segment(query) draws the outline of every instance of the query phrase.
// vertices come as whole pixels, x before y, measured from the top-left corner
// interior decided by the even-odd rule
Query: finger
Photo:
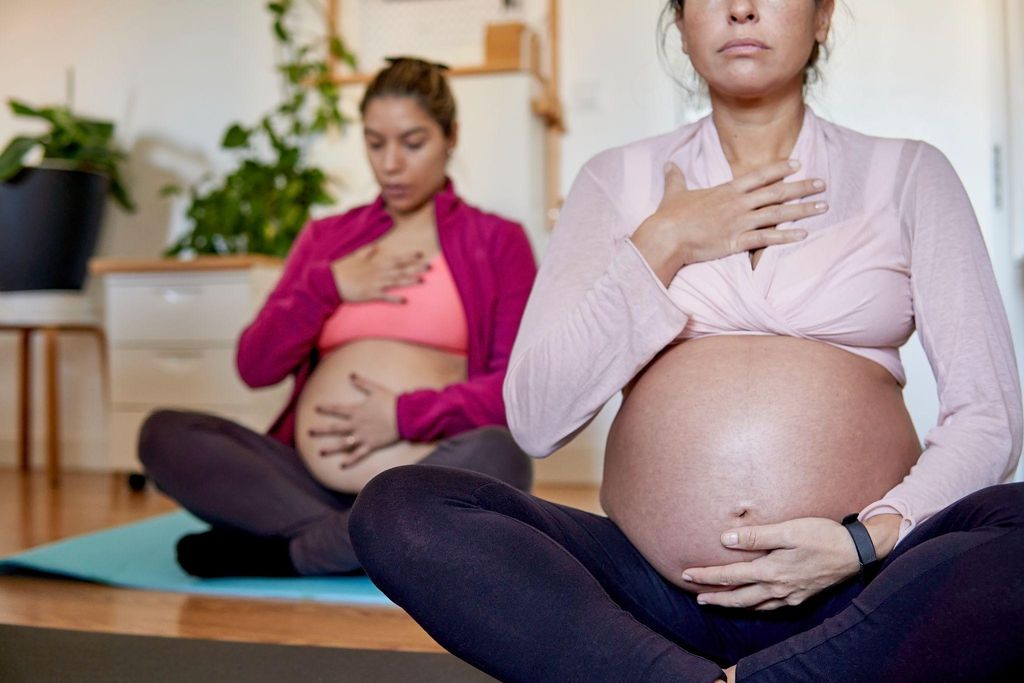
[[[379,250],[379,245],[375,242],[367,245],[360,249],[360,254],[364,259],[371,260],[376,256]]]
[[[795,547],[789,534],[792,524],[784,522],[783,523],[736,528],[728,530],[722,534],[721,539],[722,544],[729,548],[745,550],[771,550]]]
[[[788,606],[787,602],[783,600],[773,598],[755,606],[754,609],[758,611],[768,611]]]
[[[806,238],[807,234],[805,230],[793,228],[785,229],[761,229],[753,230],[743,233],[736,238],[736,252],[749,251],[769,246],[785,244],[800,241]]]
[[[785,160],[768,164],[738,177],[733,180],[731,184],[738,190],[745,193],[775,183],[796,172],[800,167],[800,162],[796,160]]]
[[[314,410],[319,414],[344,419],[351,419],[351,412],[352,407],[340,405],[317,405]]]
[[[811,179],[795,182],[778,182],[745,194],[744,205],[751,210],[777,204],[782,204],[797,199],[821,193],[825,190],[825,184],[823,180],[817,179]]]
[[[313,438],[340,437],[344,437],[353,434],[355,428],[349,427],[343,428],[328,428],[322,429],[312,428],[308,430],[308,435]]]
[[[386,387],[378,383],[368,379],[357,373],[350,373],[350,379],[353,385],[365,394],[368,395],[378,391],[387,391]]]
[[[698,594],[697,599],[698,604],[711,605],[734,608],[746,608],[761,604],[775,598],[764,584],[754,584],[728,591]]]
[[[341,469],[346,469],[354,465],[364,459],[374,451],[368,444],[363,444],[352,453],[341,460]]]
[[[390,264],[391,267],[398,269],[413,265],[421,262],[425,255],[422,251],[413,252],[394,257]]]
[[[370,296],[366,300],[379,301],[399,305],[407,304],[407,298],[400,295],[390,294],[382,290]]]
[[[825,213],[829,207],[827,202],[805,202],[790,204],[773,205],[750,212],[742,223],[748,229],[755,229],[765,227],[773,227],[785,223],[798,220]]]
[[[684,571],[682,578],[686,581],[711,586],[739,586],[754,583],[763,580],[761,564],[755,561],[741,562],[726,565],[698,568],[691,568]]]
[[[410,276],[400,276],[391,278],[383,279],[380,285],[381,290],[385,291],[396,288],[413,286],[424,283],[423,278],[417,275]]]
[[[667,195],[673,192],[686,191],[688,187],[685,175],[681,169],[673,162],[667,162],[664,167],[665,175],[665,194]]]
[[[350,454],[359,448],[360,442],[356,441],[355,443],[343,443],[339,446],[329,447],[324,448],[319,451],[319,456],[322,457],[337,456],[342,455],[342,456]]]

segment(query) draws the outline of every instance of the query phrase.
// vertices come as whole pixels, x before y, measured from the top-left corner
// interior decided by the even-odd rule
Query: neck
[[[754,99],[742,99],[711,92],[713,118],[725,156],[733,170],[743,172],[770,163],[788,158],[792,152],[801,129],[805,110],[801,87],[787,89],[785,94]]]

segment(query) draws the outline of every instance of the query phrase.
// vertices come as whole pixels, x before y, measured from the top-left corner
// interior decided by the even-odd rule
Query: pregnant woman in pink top
[[[531,462],[508,434],[501,389],[510,351],[536,270],[530,245],[520,225],[466,205],[455,193],[445,169],[457,136],[454,101],[440,66],[403,57],[381,72],[369,87],[361,105],[368,158],[383,192],[373,204],[311,223],[302,231],[288,258],[282,278],[239,342],[237,358],[240,377],[252,387],[268,386],[294,376],[293,396],[267,436],[212,415],[160,410],[149,418],[140,434],[139,457],[159,487],[213,527],[209,532],[187,536],[178,543],[178,563],[198,576],[346,574],[360,569],[348,537],[348,514],[357,493],[374,475],[397,465],[421,462],[471,470],[496,477],[520,490],[530,488]]]
[[[354,508],[350,526],[354,546],[370,577],[446,648],[503,681],[999,681],[1024,669],[1019,640],[1024,629],[1024,484],[1009,484],[1021,453],[1021,392],[1008,325],[977,221],[958,177],[941,152],[921,141],[869,137],[821,119],[802,101],[806,75],[829,31],[834,0],[673,0],[669,4],[691,61],[708,86],[714,113],[668,134],[603,152],[582,168],[565,202],[517,337],[504,387],[510,429],[527,453],[543,458],[573,438],[618,391],[626,396],[608,435],[601,498],[607,518],[548,503],[483,476],[419,466],[392,469],[370,482]],[[920,443],[902,400],[904,377],[898,350],[916,328],[937,380],[941,414]]]

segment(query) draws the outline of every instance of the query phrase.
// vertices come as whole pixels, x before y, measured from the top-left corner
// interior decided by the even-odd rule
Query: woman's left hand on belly
[[[728,548],[742,550],[762,550],[768,553],[752,561],[685,570],[682,579],[713,588],[717,591],[700,593],[697,599],[700,604],[767,610],[800,604],[815,594],[858,573],[860,567],[856,548],[848,531],[838,522],[824,518],[800,518],[777,524],[737,528],[722,533],[722,544]]]
[[[324,426],[311,428],[309,432],[311,437],[323,440],[324,445],[320,450],[320,456],[340,456],[341,469],[347,468],[378,450],[398,441],[396,410],[398,393],[352,372],[350,379],[354,387],[367,396],[362,403],[317,405],[316,412],[329,420]]]

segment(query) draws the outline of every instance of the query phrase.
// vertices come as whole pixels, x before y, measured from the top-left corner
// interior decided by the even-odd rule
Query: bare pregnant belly
[[[877,363],[823,343],[782,336],[718,336],[686,341],[665,352],[652,363],[630,391],[614,421],[608,437],[601,497],[603,508],[665,579],[685,589],[695,588],[680,579],[683,569],[747,561],[761,554],[722,547],[719,534],[732,527],[774,523],[802,517],[826,517],[836,520],[880,498],[907,474],[922,450],[894,378]]]
[[[340,468],[340,455],[320,456],[321,450],[331,450],[342,445],[342,438],[309,437],[310,429],[322,429],[337,423],[316,412],[316,407],[323,405],[361,403],[366,397],[352,385],[349,376],[354,372],[399,393],[426,388],[438,389],[466,378],[466,360],[464,356],[396,340],[366,339],[342,345],[324,356],[305,385],[298,400],[296,421],[296,446],[312,475],[324,486],[341,492],[356,493],[372,478],[388,468],[418,462],[434,448],[434,444],[400,441],[374,452],[345,471]]]

